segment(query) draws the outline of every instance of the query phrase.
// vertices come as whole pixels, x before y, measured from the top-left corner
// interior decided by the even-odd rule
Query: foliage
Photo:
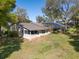
[[[37,22],[40,23],[44,23],[45,22],[45,18],[42,16],[37,16],[36,19]]]
[[[72,17],[72,18],[75,23],[75,25],[74,25],[76,29],[76,34],[79,35],[79,9],[77,9]]]
[[[25,22],[28,23],[33,22],[31,20],[27,19],[26,18]]]
[[[16,0],[0,0],[0,39],[2,36],[1,27],[3,26],[7,28],[8,26],[8,22],[9,22],[13,23],[11,22],[15,20],[10,18],[12,17],[8,15],[11,13],[10,12],[15,8],[15,4]]]
[[[15,13],[11,13],[7,15],[10,17],[10,22],[13,23],[17,23],[18,22],[18,18]]]
[[[12,21],[10,20],[14,20],[14,19],[10,19],[9,14],[15,7],[15,4],[16,0],[0,0],[0,18],[1,16],[0,21],[0,26],[7,26],[8,24],[8,22]]]
[[[76,29],[77,28],[73,27],[68,29],[68,33],[73,34],[76,32]]]
[[[0,13],[7,13],[11,11],[12,11],[15,6],[15,4],[16,0],[0,0],[0,10],[1,12]]]
[[[48,0],[46,1],[46,5],[43,10],[43,11],[45,14],[47,16],[53,20],[53,18],[58,19],[62,18],[63,20],[66,19],[70,18],[73,13],[74,13],[74,9],[77,9],[79,5],[79,1],[77,0]],[[71,8],[74,6],[75,6],[75,8]],[[73,9],[73,10],[72,11],[72,9]]]
[[[25,9],[21,8],[17,8],[16,14],[18,18],[18,21],[21,22],[29,22],[27,23],[31,22],[29,19],[29,18]]]
[[[11,38],[5,37],[7,38],[2,39],[5,40],[1,46],[0,47],[0,59],[5,59],[11,55],[9,54],[11,54],[16,51],[20,50],[20,44],[22,43],[22,39],[18,38]]]
[[[19,35],[17,31],[7,31],[6,30],[5,35],[7,35],[7,37],[19,37]]]

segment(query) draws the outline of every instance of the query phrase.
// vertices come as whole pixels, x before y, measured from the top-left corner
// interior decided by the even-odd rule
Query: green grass
[[[16,51],[12,53],[9,57],[6,58],[9,59],[79,59],[79,52],[75,50],[75,46],[71,45],[70,42],[71,41],[75,40],[72,38],[71,40],[70,37],[64,34],[59,34],[61,33],[57,34],[51,34],[45,37],[40,38],[37,40],[33,40],[35,41],[30,42],[26,40],[25,39],[24,43],[21,44],[20,49],[19,51]]]

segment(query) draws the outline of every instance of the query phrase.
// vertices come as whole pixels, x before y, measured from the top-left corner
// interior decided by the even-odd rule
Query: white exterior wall
[[[43,33],[35,34],[26,34],[25,31],[27,29],[24,29],[23,34],[23,38],[26,39],[31,40],[38,37],[44,36],[50,34],[50,32]]]

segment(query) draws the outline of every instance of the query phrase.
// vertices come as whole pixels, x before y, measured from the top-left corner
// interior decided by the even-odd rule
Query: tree
[[[76,34],[79,35],[79,8],[77,11],[76,9],[74,16],[73,14],[72,18],[75,23],[75,25],[74,25],[76,29]]]
[[[9,21],[13,24],[16,24],[18,22],[18,18],[16,14],[15,13],[12,13],[8,14],[8,15],[10,19]]]
[[[78,9],[79,7],[79,0],[47,0],[46,3],[46,5],[43,9],[43,13],[47,16],[48,16],[51,21],[58,19],[56,20],[61,19],[64,21],[65,22],[63,22],[65,26],[65,29],[68,29],[68,23],[73,15],[74,13],[75,15],[75,9]]]
[[[10,19],[9,15],[11,11],[15,8],[15,4],[16,0],[0,0],[0,37],[1,35],[1,26],[7,27],[6,26],[8,25],[8,21],[9,22],[14,19]]]
[[[36,22],[39,23],[44,23],[45,22],[45,18],[42,16],[37,16],[36,18]]]
[[[71,7],[75,6],[75,8],[78,8],[79,4],[79,0],[47,0],[46,3],[46,5],[43,9],[43,14],[44,12],[46,16],[47,16],[51,19],[55,18],[56,19],[62,18],[62,19],[67,21],[67,19],[69,19],[74,12],[73,13],[74,9],[73,11]]]
[[[18,18],[19,22],[31,22],[29,19],[29,18],[25,9],[21,8],[17,8],[16,14]]]
[[[15,6],[15,2],[17,1],[13,0],[7,0],[3,1],[5,0],[0,0],[0,18],[1,16],[0,21],[0,25],[6,24],[7,21],[11,21],[7,18],[11,18],[8,16],[11,11],[12,11]]]

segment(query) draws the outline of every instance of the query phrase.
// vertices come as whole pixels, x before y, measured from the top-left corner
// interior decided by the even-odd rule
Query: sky
[[[16,6],[19,7],[26,9],[28,15],[31,21],[35,22],[36,20],[36,16],[42,16],[43,14],[41,9],[45,6],[45,0],[16,0]]]

